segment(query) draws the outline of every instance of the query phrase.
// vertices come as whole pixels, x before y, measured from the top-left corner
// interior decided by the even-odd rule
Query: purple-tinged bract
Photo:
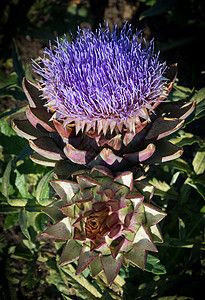
[[[46,49],[40,64],[34,63],[34,69],[43,77],[38,84],[24,77],[22,85],[29,103],[26,109],[26,120],[15,120],[12,124],[15,131],[21,136],[29,140],[29,145],[36,152],[30,156],[32,160],[43,165],[56,166],[55,170],[65,165],[60,163],[66,160],[69,165],[76,165],[90,169],[98,165],[105,166],[113,172],[128,170],[135,172],[141,168],[141,164],[148,165],[152,163],[164,162],[178,158],[183,152],[183,150],[167,141],[166,137],[182,127],[187,117],[191,114],[195,107],[195,101],[187,102],[183,100],[172,102],[165,101],[172,89],[177,75],[177,63],[166,68],[165,63],[159,63],[158,54],[154,54],[153,40],[148,45],[139,32],[133,34],[130,25],[125,25],[121,31],[116,25],[111,32],[107,27],[103,31],[101,27],[94,33],[88,29],[79,30],[76,38],[70,43],[67,39],[57,40],[57,44],[54,48]],[[65,167],[66,175],[69,168]]]
[[[60,260],[60,265],[64,265],[78,259],[76,274],[80,273],[89,266],[93,277],[104,271],[108,284],[112,284],[122,264],[127,268],[130,262],[135,265],[144,270],[146,265],[147,251],[158,252],[154,242],[160,243],[164,242],[158,227],[158,223],[167,215],[149,203],[153,194],[153,186],[147,183],[133,179],[133,173],[130,171],[121,172],[116,176],[107,168],[100,166],[95,166],[90,172],[86,170],[72,174],[73,180],[63,180],[57,179],[49,181],[61,199],[44,208],[43,211],[51,217],[56,223],[50,226],[44,231],[43,235],[59,240],[66,241]],[[62,212],[59,218],[59,210]]]
[[[35,71],[43,77],[41,83],[43,95],[47,101],[48,108],[57,112],[56,117],[60,120],[67,124],[73,121],[83,123],[80,127],[87,131],[92,127],[97,126],[98,127],[103,120],[115,121],[120,132],[123,125],[134,130],[136,124],[140,123],[139,118],[147,115],[143,112],[144,108],[151,110],[154,103],[161,101],[165,98],[166,88],[166,81],[163,75],[166,69],[166,63],[159,63],[159,53],[154,55],[154,48],[153,39],[149,44],[144,40],[140,32],[133,33],[130,25],[126,24],[121,31],[116,24],[111,32],[107,26],[104,31],[101,26],[94,33],[89,29],[78,30],[76,39],[75,37],[71,43],[66,38],[57,40],[54,50],[51,45],[49,49],[45,49],[44,56],[41,60],[43,67],[35,63],[34,66]]]

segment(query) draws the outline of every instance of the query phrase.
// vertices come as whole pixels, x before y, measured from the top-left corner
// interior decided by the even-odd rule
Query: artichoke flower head
[[[66,242],[60,260],[60,265],[64,265],[76,260],[78,260],[76,274],[81,273],[85,268],[89,267],[93,278],[103,270],[107,279],[108,284],[111,285],[117,275],[122,264],[126,267],[131,263],[145,270],[147,251],[158,252],[154,242],[162,243],[163,240],[158,227],[158,223],[167,215],[149,203],[153,194],[153,187],[147,183],[133,179],[133,173],[129,171],[122,172],[116,176],[108,169],[102,166],[96,166],[90,171],[73,173],[72,177],[74,180],[66,180],[56,179],[49,181],[60,198],[60,199],[42,210],[57,222],[50,226],[44,231],[44,235],[58,240],[62,240]],[[62,214],[59,218],[59,209]]]
[[[43,95],[46,100],[46,106],[52,111],[56,112],[55,119],[62,121],[66,125],[74,121],[76,129],[76,134],[80,130],[87,132],[91,130],[99,132],[102,130],[104,134],[109,131],[107,130],[121,132],[124,127],[131,131],[135,131],[135,126],[140,123],[140,117],[147,119],[149,118],[148,110],[152,110],[152,105],[162,100],[166,95],[167,90],[166,85],[166,79],[162,76],[166,69],[166,63],[160,63],[158,58],[159,54],[154,54],[154,48],[153,41],[146,43],[139,32],[133,33],[130,25],[126,24],[121,31],[116,24],[111,32],[107,26],[104,31],[101,27],[94,33],[89,29],[78,30],[76,39],[75,37],[71,43],[65,38],[58,41],[54,49],[50,48],[45,50],[45,56],[41,60],[43,67],[38,64],[34,65],[35,71],[43,77],[42,86]]]
[[[13,126],[18,133],[28,139],[31,147],[36,152],[31,155],[31,159],[38,163],[53,166],[61,159],[90,169],[96,165],[102,165],[115,172],[135,168],[141,163],[146,164],[171,160],[179,157],[183,150],[163,138],[182,127],[185,119],[194,109],[194,103],[181,101],[170,103],[163,102],[172,88],[176,76],[177,66],[173,65],[169,67],[159,61],[159,53],[154,53],[154,41],[147,43],[139,32],[132,33],[131,25],[125,24],[121,31],[116,24],[111,31],[106,25],[104,31],[101,26],[94,32],[89,29],[78,30],[76,37],[70,42],[65,38],[56,41],[56,46],[45,49],[43,58],[40,58],[40,63],[34,62],[34,70],[43,77],[38,84],[24,78],[23,87],[29,102],[26,112],[27,120],[21,121],[14,121]]]

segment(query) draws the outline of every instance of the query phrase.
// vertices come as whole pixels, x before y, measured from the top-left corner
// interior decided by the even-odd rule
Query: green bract
[[[150,204],[150,200],[153,194],[153,187],[147,183],[133,179],[133,173],[129,171],[122,172],[115,176],[107,168],[100,166],[96,166],[90,171],[76,172],[72,176],[75,181],[57,179],[49,181],[61,199],[45,208],[43,211],[55,220],[58,220],[59,210],[66,216],[45,230],[44,235],[57,239],[66,241],[60,260],[60,265],[66,264],[78,259],[78,263],[76,274],[81,273],[85,268],[89,266],[91,270],[91,274],[95,276],[103,270],[107,278],[108,284],[112,284],[120,268],[122,263],[127,267],[130,262],[144,270],[146,261],[146,255],[147,251],[158,251],[154,242],[163,242],[162,238],[157,225],[166,215],[165,213],[160,211]]]

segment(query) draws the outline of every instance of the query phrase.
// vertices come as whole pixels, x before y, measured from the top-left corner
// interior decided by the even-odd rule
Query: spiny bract
[[[144,270],[145,268],[147,251],[158,251],[154,242],[163,242],[162,238],[157,225],[166,215],[149,203],[153,193],[153,187],[147,183],[141,181],[133,180],[133,173],[129,171],[123,172],[115,176],[107,168],[100,166],[96,166],[90,171],[78,172],[71,175],[75,181],[57,179],[50,182],[54,189],[61,199],[47,207],[43,210],[57,222],[46,229],[44,235],[54,238],[67,241],[62,253],[59,264],[63,265],[78,259],[78,265],[76,270],[76,274],[81,273],[86,267],[90,266],[92,276],[95,276],[103,270],[107,278],[108,284],[112,284],[120,268],[122,263],[127,267],[130,262]],[[59,216],[59,209],[63,213]]]

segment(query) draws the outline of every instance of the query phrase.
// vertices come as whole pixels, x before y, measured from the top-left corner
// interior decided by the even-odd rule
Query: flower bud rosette
[[[145,268],[147,251],[158,251],[154,242],[163,242],[160,232],[157,225],[166,215],[149,203],[153,193],[153,187],[147,183],[135,180],[133,180],[133,174],[129,171],[123,172],[115,176],[106,167],[100,166],[96,166],[90,171],[77,172],[72,175],[74,181],[57,179],[49,181],[61,199],[43,209],[46,213],[57,222],[49,227],[44,231],[44,235],[59,240],[65,240],[66,242],[59,263],[62,265],[78,260],[76,274],[80,273],[89,266],[92,276],[95,276],[103,270],[108,282],[111,285],[117,274],[122,264],[128,267],[130,262],[144,270]]]
[[[79,30],[77,37],[70,43],[66,38],[58,40],[55,48],[45,49],[45,56],[41,60],[41,64],[34,63],[34,70],[43,77],[38,84],[24,78],[23,87],[30,104],[26,108],[26,119],[21,121],[15,120],[12,126],[17,133],[29,140],[30,147],[35,151],[31,156],[32,161],[42,164],[52,166],[58,165],[65,161],[76,164],[81,168],[85,166],[90,169],[96,165],[102,165],[115,172],[131,169],[136,166],[158,162],[163,162],[177,158],[182,154],[182,149],[170,143],[164,138],[182,127],[185,119],[194,109],[196,103],[183,101],[173,102],[165,102],[173,86],[178,68],[175,64],[167,68],[165,63],[159,63],[159,53],[155,55],[153,41],[147,43],[138,31],[133,35],[130,25],[125,25],[121,31],[116,25],[112,30],[99,28],[94,34],[90,29]]]

